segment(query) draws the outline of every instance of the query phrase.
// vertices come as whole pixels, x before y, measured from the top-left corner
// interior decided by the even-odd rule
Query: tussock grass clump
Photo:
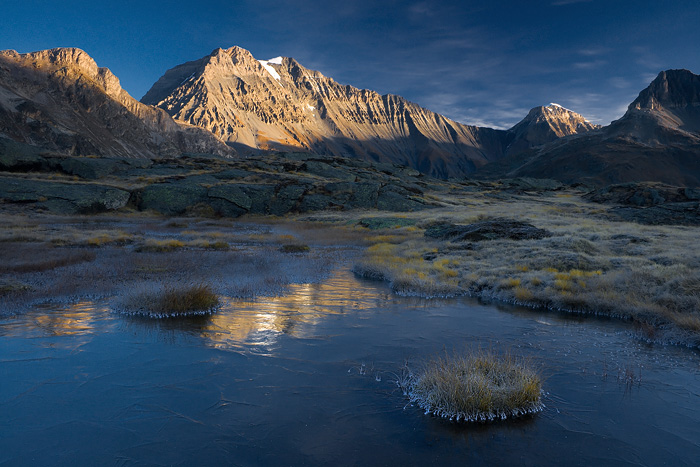
[[[220,303],[219,297],[208,284],[190,284],[159,287],[137,291],[126,298],[122,304],[122,310],[127,313],[157,318],[177,317],[210,314],[216,310]]]
[[[311,250],[308,245],[296,244],[286,244],[281,246],[279,250],[284,253],[305,253]]]
[[[488,351],[481,350],[461,354],[457,353],[436,358],[426,363],[420,374],[407,378],[405,391],[410,400],[429,413],[455,421],[482,422],[521,416],[541,411],[544,407],[541,401],[541,380],[539,375],[523,361],[509,354],[500,356]]]

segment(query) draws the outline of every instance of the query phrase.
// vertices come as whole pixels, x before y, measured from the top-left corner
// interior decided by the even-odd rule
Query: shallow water
[[[157,321],[111,313],[109,302],[38,308],[29,313],[0,320],[0,395],[1,415],[0,464],[67,465],[115,464],[176,465],[398,465],[514,464],[519,465],[695,465],[700,456],[700,353],[685,348],[650,346],[632,337],[630,325],[611,320],[587,319],[463,299],[430,301],[392,296],[384,285],[355,279],[345,268],[321,284],[292,286],[289,296],[245,301],[230,300],[224,310],[208,318]],[[415,363],[442,351],[478,346],[511,351],[531,358],[545,376],[545,411],[532,417],[488,424],[462,425],[432,417],[407,403],[393,381],[406,360]]]

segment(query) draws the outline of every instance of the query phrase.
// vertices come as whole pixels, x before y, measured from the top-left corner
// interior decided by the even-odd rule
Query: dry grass
[[[93,262],[96,258],[96,253],[88,250],[80,250],[56,248],[50,245],[42,244],[5,244],[0,255],[0,275],[7,274],[19,274],[48,271],[58,268],[88,262]]]
[[[455,421],[481,422],[520,416],[538,412],[543,408],[541,401],[541,380],[538,374],[523,361],[508,354],[501,356],[489,351],[477,351],[438,357],[426,363],[420,373],[407,380],[407,394],[411,400],[428,413]]]
[[[212,313],[216,310],[220,303],[219,297],[213,290],[211,286],[203,284],[189,284],[188,285],[157,287],[143,289],[132,293],[122,302],[121,311],[126,313],[158,318],[166,318],[199,315]]]
[[[66,217],[39,215],[30,217],[5,215],[0,226],[0,237],[6,240],[0,249],[0,314],[21,313],[38,303],[53,302],[71,302],[85,298],[96,300],[111,297],[126,297],[138,289],[163,290],[169,284],[208,284],[218,296],[247,298],[283,294],[291,283],[311,283],[321,281],[344,256],[333,248],[315,247],[303,255],[283,254],[274,239],[287,233],[274,226],[240,222],[210,222],[191,218],[187,221],[195,230],[188,236],[182,234],[182,223],[165,222],[162,218],[144,215],[134,216],[74,216]],[[261,244],[249,236],[264,231],[271,241]],[[108,240],[99,242],[99,248],[87,246],[91,237]],[[133,238],[133,243],[110,240],[121,237]],[[8,241],[20,235],[26,239],[20,241]],[[304,241],[303,235],[294,235],[297,242]]]
[[[183,241],[176,239],[152,239],[148,238],[146,242],[137,249],[137,251],[144,252],[171,252],[183,248],[187,245]]]
[[[573,312],[607,315],[649,324],[661,330],[662,340],[700,346],[700,252],[696,248],[698,228],[671,226],[645,226],[607,219],[601,213],[601,206],[581,200],[575,192],[563,197],[514,197],[505,201],[489,199],[482,193],[474,193],[453,206],[422,213],[423,219],[415,225],[424,228],[437,220],[465,224],[491,217],[504,217],[529,222],[553,232],[551,237],[538,240],[496,240],[467,243],[435,240],[414,235],[391,243],[381,242],[370,246],[355,264],[354,270],[359,276],[387,281],[397,293],[429,297],[461,294],[492,298],[508,302]],[[449,272],[440,274],[437,265],[441,262],[450,262]]]

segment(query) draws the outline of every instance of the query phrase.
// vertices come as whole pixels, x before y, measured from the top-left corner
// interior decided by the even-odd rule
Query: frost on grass
[[[415,375],[406,371],[401,380],[397,381],[411,401],[430,414],[456,421],[475,422],[482,422],[516,417],[541,411],[544,407],[541,401],[541,381],[539,375],[524,362],[510,355],[500,356],[487,351],[480,351],[463,354],[455,354],[436,358],[425,364],[421,372]]]
[[[122,313],[158,318],[193,316],[210,314],[216,311],[220,304],[219,298],[209,285],[202,284],[186,284],[182,285],[153,285],[140,287],[124,296],[117,307]]]

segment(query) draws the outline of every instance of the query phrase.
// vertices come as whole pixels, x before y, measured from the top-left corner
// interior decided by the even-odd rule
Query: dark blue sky
[[[555,102],[583,114],[593,122],[605,124],[621,116],[629,103],[662,69],[685,68],[700,74],[700,3],[696,0],[492,0],[488,1],[318,0],[141,1],[27,0],[4,3],[0,17],[0,49],[14,49],[20,52],[70,45],[86,50],[100,65],[110,68],[133,96],[139,99],[169,67],[209,54],[214,48],[238,45],[251,51],[256,58],[267,59],[280,55],[294,57],[302,64],[346,84],[399,95],[463,123],[505,128],[522,119],[531,107]]]

